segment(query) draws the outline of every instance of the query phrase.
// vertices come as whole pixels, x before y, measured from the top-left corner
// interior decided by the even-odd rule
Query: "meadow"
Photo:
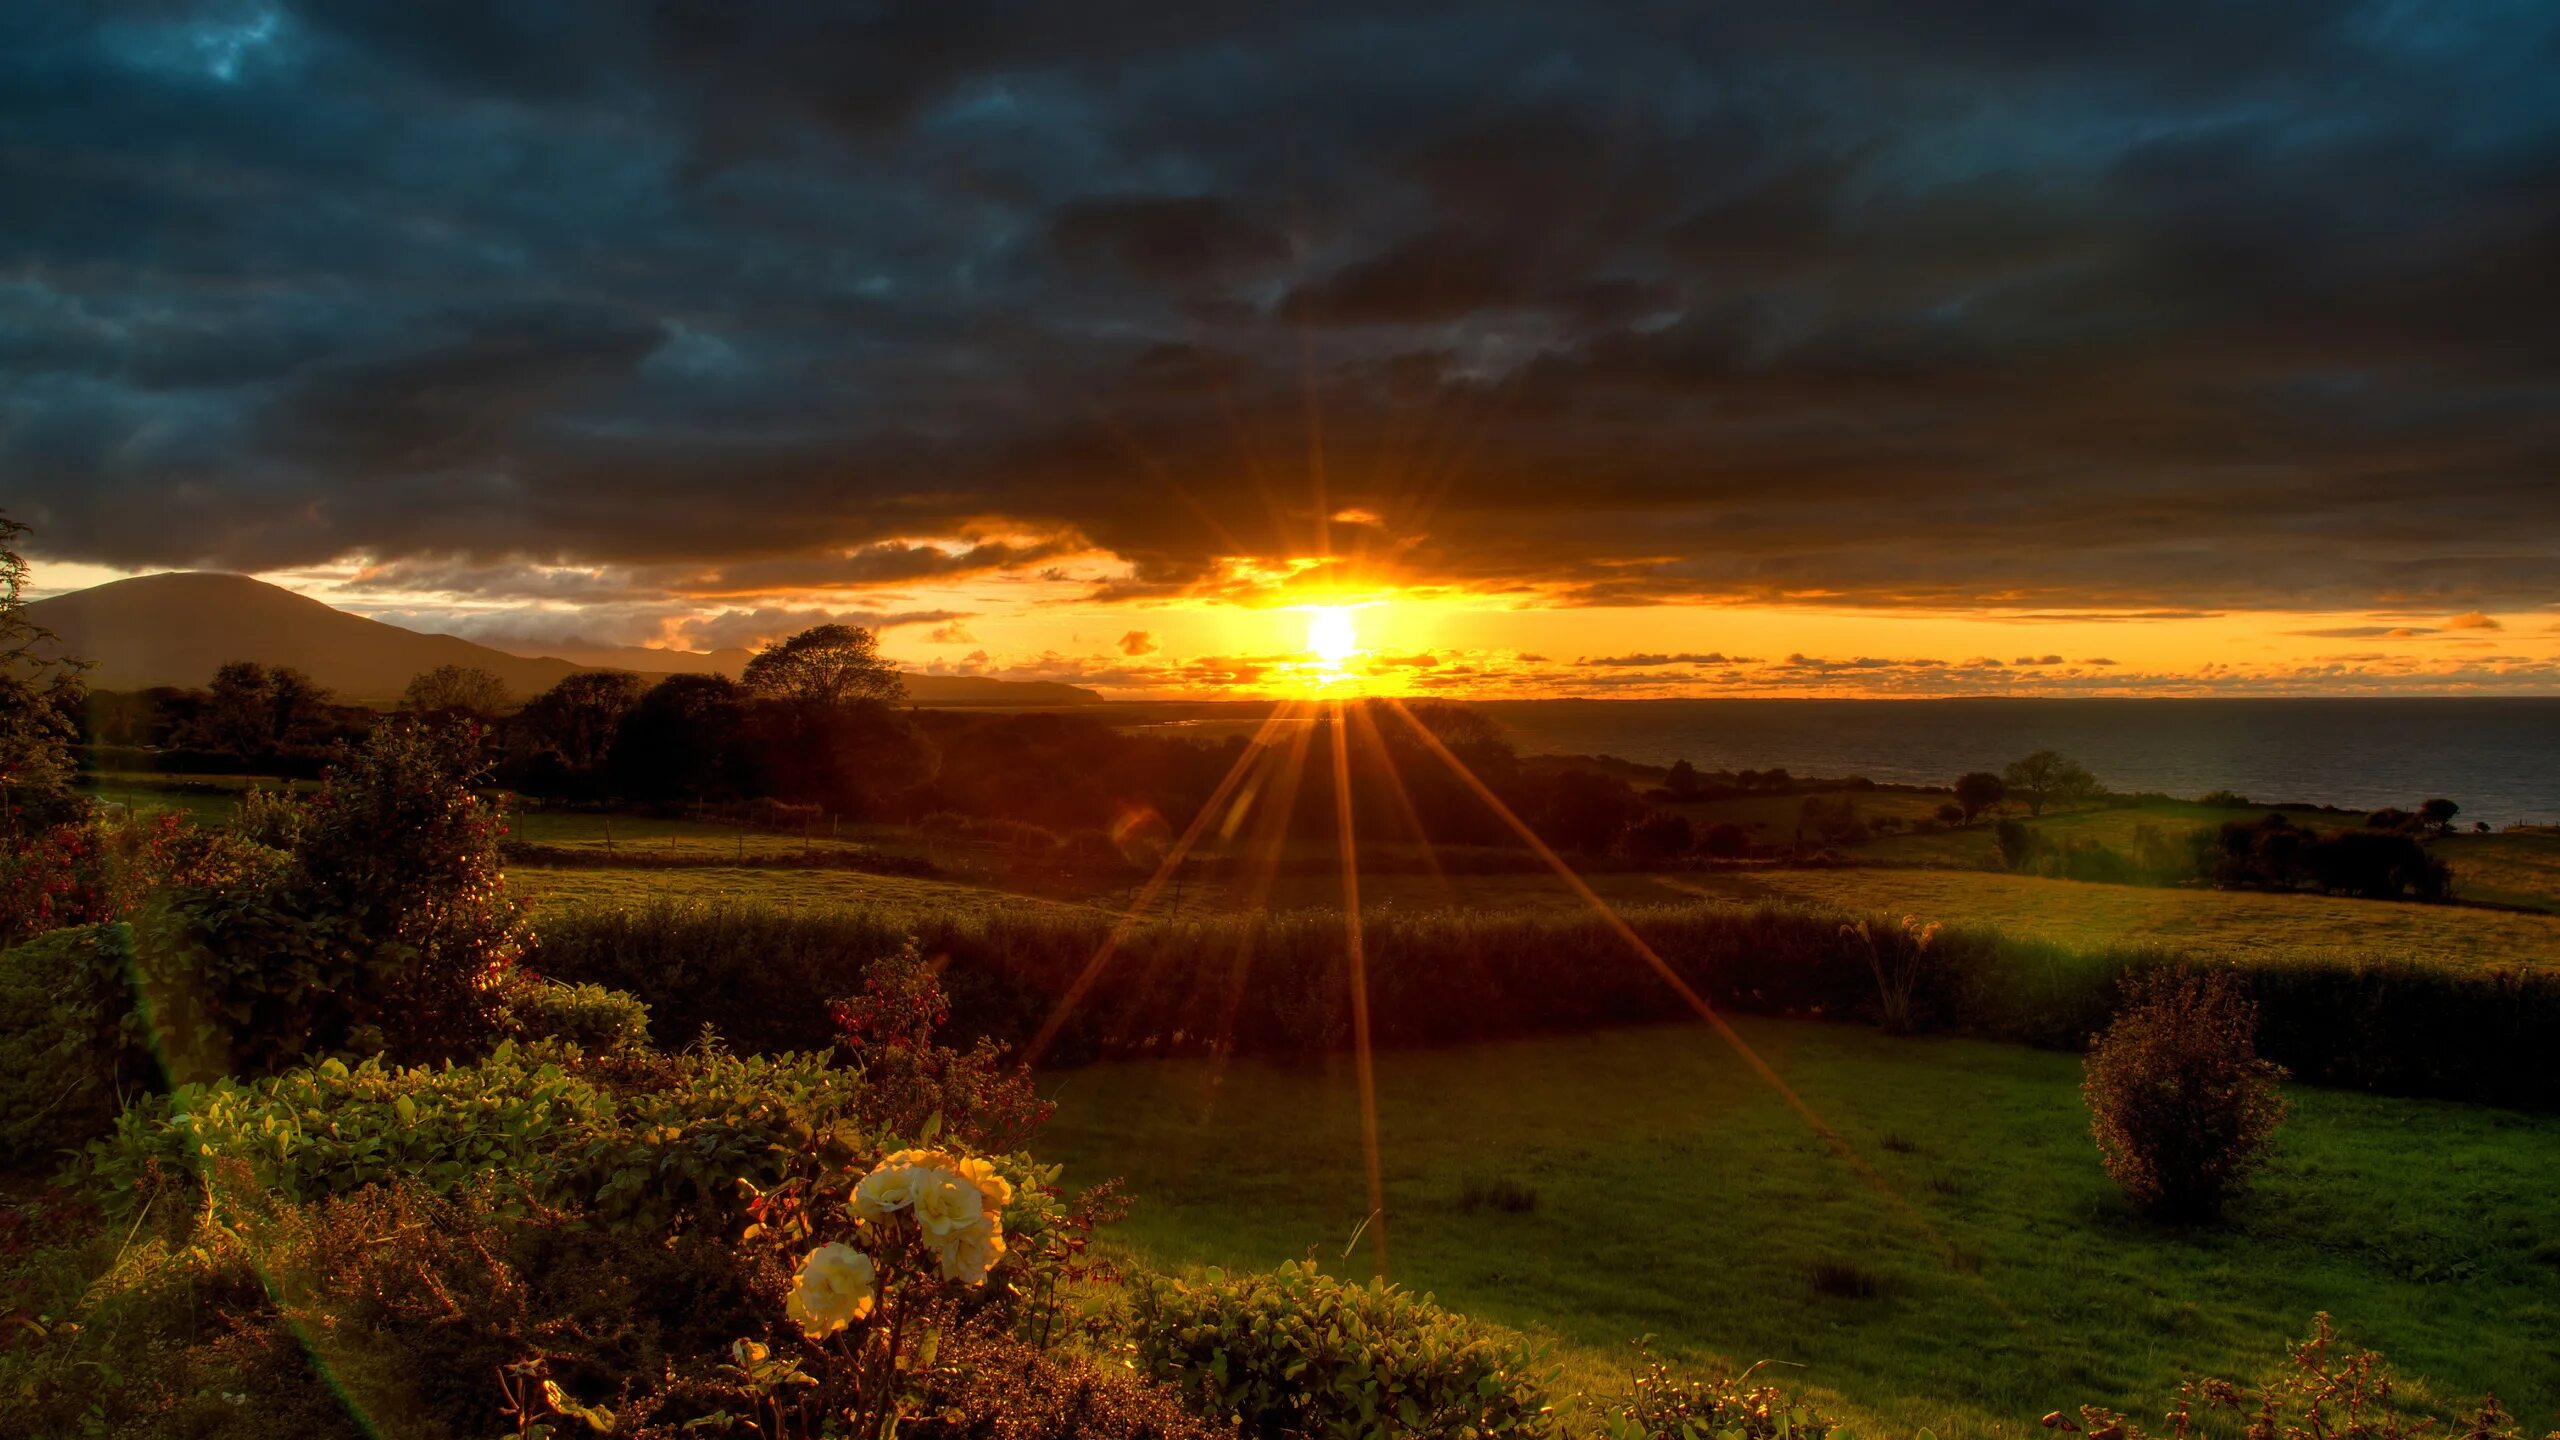
[[[1382,1055],[1376,1068],[1392,1274],[1455,1308],[1554,1339],[1572,1385],[1606,1391],[1641,1335],[1682,1356],[1771,1362],[1888,1434],[2027,1435],[2045,1411],[2089,1400],[2145,1410],[2189,1373],[2252,1374],[2322,1309],[2451,1402],[2494,1384],[2528,1418],[2560,1412],[2560,1190],[2560,1119],[2298,1087],[2274,1166],[2225,1228],[2194,1232],[2136,1219],[2093,1160],[2076,1058],[1961,1039],[1892,1039],[1852,1027],[1742,1019],[1737,1030],[1875,1171],[1871,1187],[1708,1030],[1692,1025]],[[1093,1065],[1044,1080],[1060,1106],[1045,1147],[1075,1177],[1123,1176],[1139,1201],[1115,1241],[1147,1264],[1254,1268],[1310,1256],[1346,1274],[1366,1269],[1358,1094],[1349,1062],[1170,1061]]]
[[[2260,1375],[2318,1311],[2390,1357],[2420,1407],[2448,1414],[2489,1387],[2528,1419],[2559,1413],[2560,1127],[2524,1039],[2560,1002],[2559,850],[2538,834],[2447,839],[2479,906],[2084,883],[1999,872],[1959,846],[1989,846],[1987,826],[1850,845],[1840,863],[1596,867],[1587,886],[1730,1016],[1736,1033],[1837,1137],[1828,1140],[1708,1027],[1662,1021],[1680,1009],[1576,888],[1503,852],[1444,852],[1372,845],[1362,882],[1390,1275],[1454,1310],[1549,1342],[1562,1369],[1557,1397],[1576,1426],[1595,1425],[1637,1372],[1636,1340],[1691,1373],[1755,1364],[1875,1435],[2026,1435],[2045,1411],[2090,1402],[2150,1412],[2189,1374]],[[1121,1269],[1259,1271],[1296,1259],[1357,1282],[1371,1241],[1355,1068],[1347,1057],[1339,877],[1293,848],[1268,875],[1212,863],[1184,873],[1083,981],[1136,891],[1136,877],[1013,876],[989,850],[886,825],[773,829],[723,820],[536,809],[507,819],[507,888],[530,905],[535,972],[630,991],[650,1006],[649,1036],[672,1057],[711,1024],[739,1054],[829,1047],[840,1019],[813,999],[853,994],[913,935],[950,991],[955,1028],[1019,1047],[1053,1017],[1065,1021],[1036,1081],[1059,1108],[1035,1143],[1072,1191],[1119,1178],[1136,1206],[1097,1243]],[[2139,1218],[2096,1160],[2074,1051],[2106,1018],[2118,976],[2180,956],[2241,963],[2264,1007],[2266,1052],[2351,1089],[2296,1082],[2273,1163],[2218,1227],[2172,1227]],[[1925,955],[1913,1035],[1872,1028],[1876,984],[1846,923],[1911,913],[1952,927]],[[233,811],[240,782],[104,781],[100,794],[218,822]],[[2143,805],[2068,813],[2039,823],[2116,843],[2177,816]],[[1793,815],[1792,796],[1710,803],[1765,827]],[[2413,1096],[2521,1096],[2532,1112]],[[1881,791],[1880,809],[1932,798]]]

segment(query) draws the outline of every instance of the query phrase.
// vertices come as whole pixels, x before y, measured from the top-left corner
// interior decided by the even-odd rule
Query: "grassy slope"
[[[1865,1186],[1708,1033],[1675,1027],[1378,1059],[1393,1274],[1465,1311],[1555,1335],[1573,1383],[1600,1384],[1623,1367],[1626,1341],[1650,1332],[1675,1351],[1807,1364],[1800,1378],[1890,1422],[1881,1433],[2028,1434],[2044,1410],[2088,1399],[2153,1410],[2184,1370],[2252,1373],[2321,1308],[2449,1398],[2490,1387],[2537,1419],[2560,1407],[2560,1209],[2560,1123],[2494,1111],[2298,1089],[2277,1164],[2228,1229],[2185,1234],[2131,1218],[2095,1163],[2071,1058],[1973,1042],[1889,1039],[1845,1027],[1746,1021],[1739,1028],[1911,1207],[1904,1215]],[[1364,1211],[1357,1112],[1348,1069],[1166,1061],[1097,1067],[1053,1078],[1063,1106],[1041,1149],[1079,1178],[1124,1175],[1141,1204],[1116,1237],[1153,1262],[1266,1266],[1313,1252],[1345,1274],[1365,1267],[1366,1244],[1341,1257]],[[1457,1203],[1466,1176],[1511,1175],[1537,1187],[1534,1213],[1462,1212]],[[1882,1293],[1864,1301],[1816,1294],[1809,1273],[1826,1261],[1872,1273]],[[1942,1235],[1979,1273],[1953,1270],[1922,1225]]]
[[[1854,867],[1834,870],[1770,870],[1667,877],[1657,883],[1676,891],[1728,899],[1809,902],[1978,925],[2080,945],[2148,942],[2237,957],[2303,950],[2335,951],[2381,959],[2412,959],[2458,966],[2501,964],[2560,965],[2560,916],[2287,893],[2114,886],[1986,872]]]

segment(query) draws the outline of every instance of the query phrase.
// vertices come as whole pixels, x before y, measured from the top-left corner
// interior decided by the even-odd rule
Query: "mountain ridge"
[[[583,669],[627,669],[651,678],[680,673],[735,673],[747,652],[657,652],[638,647],[567,646],[569,656],[524,654],[456,636],[417,631],[343,610],[253,577],[231,573],[174,571],[125,579],[29,602],[26,616],[61,637],[53,651],[92,660],[88,683],[100,690],[203,686],[222,663],[235,660],[291,666],[352,703],[395,701],[414,675],[447,664],[488,670],[524,699]],[[907,673],[909,699],[914,704],[1082,705],[1108,703],[1097,692],[1061,683]],[[657,655],[672,663],[648,664]]]

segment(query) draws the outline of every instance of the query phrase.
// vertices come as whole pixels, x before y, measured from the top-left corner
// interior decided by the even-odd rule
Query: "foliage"
[[[2443,900],[2453,892],[2450,868],[2413,835],[2398,829],[2340,830],[2322,833],[2299,827],[2281,813],[2271,813],[2256,823],[2226,822],[2199,851],[2199,875],[2217,885],[2248,885],[2290,889],[2306,885],[2323,891],[2368,898],[2392,898],[2407,894],[2421,900]]]
[[[591,1051],[614,1051],[648,1046],[648,1007],[630,995],[593,984],[567,984],[519,972],[501,991],[503,1014],[498,1028],[504,1033],[522,1040],[558,1039]]]
[[[654,1230],[723,1222],[742,1213],[741,1180],[769,1186],[869,1147],[856,1116],[860,1079],[815,1057],[735,1057],[717,1052],[614,1060],[558,1042],[503,1043],[487,1057],[467,1065],[388,1067],[375,1057],[352,1067],[334,1059],[264,1079],[183,1085],[124,1111],[111,1135],[91,1145],[83,1165],[109,1214],[130,1215],[174,1188],[217,1212],[232,1201],[215,1180],[224,1162],[237,1164],[261,1194],[306,1201],[400,1178],[442,1195],[491,1182],[502,1206],[573,1203]]]
[[[348,921],[358,935],[397,958],[389,985],[379,999],[400,1012],[399,1053],[434,1055],[467,1046],[488,1028],[494,1005],[491,990],[522,953],[524,924],[505,890],[497,846],[502,827],[496,808],[470,787],[479,772],[478,735],[469,725],[436,729],[386,724],[334,769],[322,787],[304,802],[305,814],[294,855],[316,911]]]
[[[2258,1012],[2231,973],[2162,969],[2128,981],[2124,1009],[2090,1048],[2084,1085],[2093,1133],[2107,1169],[2139,1210],[2171,1219],[2210,1219],[2259,1166],[2286,1110],[2278,1085],[2283,1069],[2259,1058],[2254,1045]]]
[[[0,825],[14,835],[25,826],[47,826],[72,818],[84,805],[71,789],[74,769],[71,752],[85,691],[78,677],[83,664],[46,652],[59,643],[56,635],[25,617],[23,590],[29,578],[29,567],[15,547],[28,528],[0,511]]]
[[[879,656],[875,632],[837,623],[809,628],[782,641],[766,645],[746,664],[741,678],[746,690],[756,695],[832,706],[859,702],[894,703],[906,699],[905,683],[892,663]]]
[[[949,1005],[934,967],[927,964],[911,942],[865,969],[861,995],[835,1003],[833,1011],[843,1044],[869,1084],[865,1117],[887,1134],[920,1137],[935,1125],[969,1144],[1004,1153],[1026,1145],[1055,1108],[1037,1094],[1028,1070],[1004,1063],[1005,1047],[982,1035],[970,1051],[960,1052],[934,1042],[937,1029],[949,1020]]]
[[[163,886],[231,883],[263,870],[262,856],[253,849],[224,843],[223,836],[195,829],[178,813],[163,812],[145,817],[118,819],[95,815],[24,834],[0,835],[0,946],[55,928],[116,922],[136,916],[154,890]]]
[[[665,902],[569,910],[543,920],[534,965],[545,974],[624,989],[648,1003],[659,1043],[682,1043],[707,1023],[744,1050],[822,1049],[835,1039],[831,1020],[806,997],[854,992],[866,967],[911,941],[941,968],[956,1035],[1028,1043],[1116,929],[1111,914],[1069,907],[788,909],[745,903]],[[2305,952],[2252,959],[2240,978],[2260,1007],[2264,1053],[2312,1083],[2560,1110],[2560,1070],[2540,1062],[2537,1038],[2560,1024],[2560,973],[2541,967],[2452,967]],[[1337,1047],[1348,1033],[1341,916],[1331,911],[1276,911],[1150,921],[1127,928],[1041,1056],[1050,1065],[1116,1054],[1305,1052]],[[1364,934],[1375,1042],[1388,1047],[1449,1044],[1686,1018],[1686,1006],[1592,913],[1445,909],[1375,912]],[[1625,907],[1623,918],[1681,979],[1721,1010],[1774,1015],[1872,1015],[1876,985],[1863,949],[1839,929],[1858,915],[1810,906],[1700,903]],[[1921,962],[1910,1021],[1917,1032],[1953,1030],[2079,1052],[2116,1012],[2123,977],[2175,959],[2156,947],[2084,949],[1967,926],[1947,926]]]
[[[623,671],[599,670],[573,673],[526,704],[516,718],[535,748],[556,757],[569,772],[584,775],[599,771],[607,761],[621,723],[639,703],[648,688],[638,676]]]
[[[1115,1366],[1107,1368],[1087,1358],[1038,1350],[990,1331],[966,1327],[942,1346],[944,1362],[927,1378],[922,1415],[899,1433],[914,1440],[1173,1440],[1219,1440],[1236,1434],[1232,1424],[1217,1424],[1190,1414],[1175,1393]]]
[[[1754,1383],[1757,1366],[1736,1377],[1718,1368],[1702,1375],[1675,1370],[1639,1343],[1640,1370],[1626,1393],[1610,1405],[1602,1422],[1599,1440],[1823,1440],[1848,1434],[1841,1424],[1803,1399],[1769,1383]]]
[[[2085,766],[2053,750],[2039,750],[2008,765],[2001,778],[2007,795],[2026,801],[2031,815],[2040,816],[2048,802],[2081,800],[2100,792],[2099,781]]]
[[[2328,1313],[2315,1315],[2312,1333],[2296,1344],[2270,1381],[2254,1386],[2216,1378],[2192,1379],[2182,1384],[2164,1419],[2161,1436],[2175,1440],[2242,1427],[2250,1440],[2407,1440],[2439,1432],[2441,1418],[2405,1404],[2379,1353],[2340,1345]],[[2113,1410],[2083,1405],[2076,1419],[2061,1412],[2049,1413],[2042,1422],[2047,1429],[2114,1440],[2150,1440],[2150,1432]],[[2521,1440],[2525,1430],[2492,1394],[2462,1416],[2447,1440]],[[2560,1440],[2559,1429],[2548,1440]]]
[[[1912,1026],[1913,1000],[1928,952],[1943,929],[1937,922],[1922,923],[1916,915],[1904,915],[1897,929],[1884,930],[1863,919],[1841,926],[1842,939],[1854,941],[1863,952],[1876,985],[1880,1020],[1889,1033],[1906,1033]]]
[[[132,933],[121,924],[58,930],[0,953],[0,1165],[12,1168],[80,1145],[105,1130],[126,1099],[152,1086],[158,1078],[140,1021],[129,1003]]]
[[[1216,1269],[1190,1279],[1141,1274],[1130,1281],[1131,1337],[1140,1370],[1183,1391],[1212,1414],[1236,1416],[1249,1436],[1365,1437],[1391,1433],[1412,1438],[1542,1436],[1555,1432],[1546,1389],[1552,1378],[1542,1351],[1520,1339],[1440,1309],[1433,1301],[1376,1280],[1364,1287],[1332,1279],[1309,1263],[1292,1263],[1266,1274],[1230,1276]]]
[[[648,690],[617,727],[607,763],[615,793],[646,802],[732,798],[749,790],[752,768],[743,737],[746,693],[725,675],[672,675]]]
[[[484,669],[450,664],[439,666],[410,679],[399,706],[404,714],[431,722],[484,724],[512,708],[512,696],[502,678]]]
[[[246,758],[269,758],[306,750],[326,739],[334,725],[330,694],[298,669],[237,660],[222,665],[177,738],[185,744]]]
[[[2002,777],[1986,772],[1970,772],[1959,777],[1954,787],[1957,822],[1969,825],[1983,812],[1999,804],[2006,797],[2008,788]]]

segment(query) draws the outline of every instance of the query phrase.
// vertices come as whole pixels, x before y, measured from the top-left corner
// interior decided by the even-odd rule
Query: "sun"
[[[1347,607],[1316,607],[1311,611],[1306,649],[1330,668],[1337,668],[1357,652],[1357,639],[1352,613]]]

